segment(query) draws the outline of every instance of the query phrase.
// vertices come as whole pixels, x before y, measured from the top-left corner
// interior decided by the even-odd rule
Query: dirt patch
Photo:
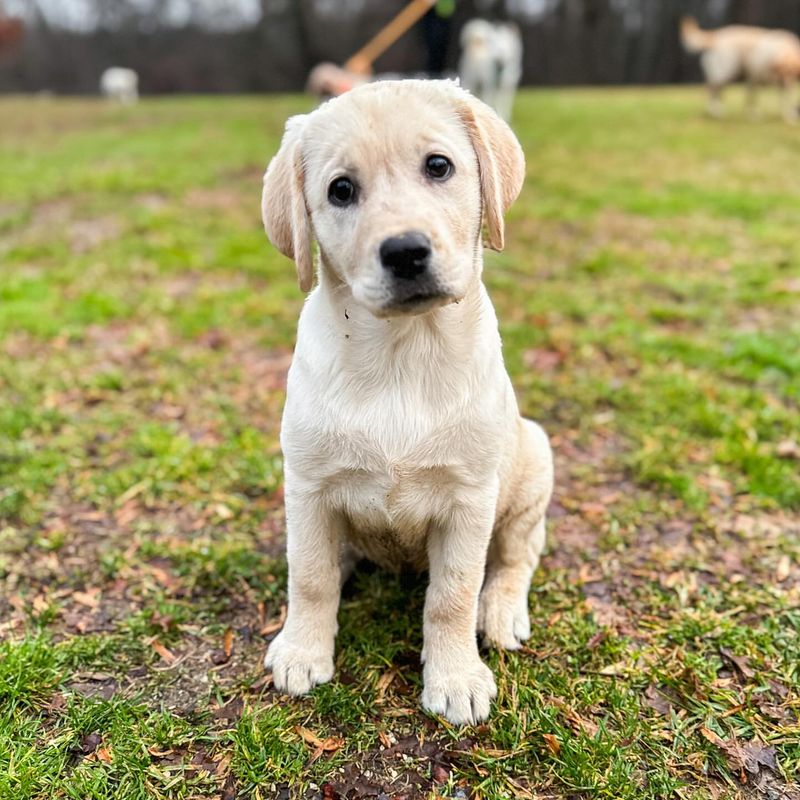
[[[122,233],[123,227],[119,219],[112,216],[104,216],[91,219],[80,220],[70,223],[67,229],[68,238],[72,251],[77,254],[83,254],[95,249],[106,242],[119,237]]]
[[[349,764],[320,787],[322,797],[331,800],[361,800],[365,798],[394,798],[398,800],[426,800],[432,796],[465,800],[472,795],[466,783],[445,790],[445,786],[450,780],[454,764],[471,753],[478,746],[475,739],[465,738],[455,741],[449,741],[436,736],[437,726],[430,722],[420,733],[399,738],[384,734],[380,746],[362,754],[358,762]],[[321,796],[315,792],[306,795],[309,800]]]

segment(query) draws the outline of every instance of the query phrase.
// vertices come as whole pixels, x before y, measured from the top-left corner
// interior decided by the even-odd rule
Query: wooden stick
[[[372,70],[372,63],[426,13],[431,8],[435,5],[436,0],[413,0],[403,9],[365,45],[344,64],[344,69],[348,71],[363,75],[370,74]]]

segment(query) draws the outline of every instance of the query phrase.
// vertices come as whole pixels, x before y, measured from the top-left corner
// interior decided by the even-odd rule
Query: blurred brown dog
[[[790,31],[765,29],[749,26],[728,26],[714,30],[701,30],[693,18],[686,17],[681,20],[681,40],[687,52],[702,53],[701,64],[709,90],[709,115],[720,116],[722,112],[721,93],[726,85],[743,78],[747,83],[749,109],[754,114],[758,85],[776,82],[783,89],[783,115],[787,122],[795,123],[798,118],[796,88],[800,73],[800,38]]]

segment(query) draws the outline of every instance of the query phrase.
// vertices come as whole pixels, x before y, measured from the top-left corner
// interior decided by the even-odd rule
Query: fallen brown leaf
[[[75,602],[92,609],[97,608],[100,604],[100,589],[96,588],[88,589],[84,592],[72,592],[72,598]]]
[[[658,690],[656,686],[652,684],[647,687],[644,696],[644,704],[661,714],[667,716],[672,712],[672,705],[664,694]]]
[[[35,611],[40,614],[49,608],[50,602],[47,597],[47,596],[43,594],[39,594],[33,599],[32,606]]]
[[[377,689],[376,702],[379,703],[383,702],[384,696],[388,688],[394,680],[396,676],[396,670],[389,670],[382,674],[377,683],[376,688]]]
[[[325,752],[334,752],[339,749],[344,745],[344,740],[336,737],[329,737],[325,739],[321,739],[308,729],[302,726],[296,726],[295,731],[306,743]]]
[[[754,776],[758,775],[762,768],[777,770],[777,764],[776,751],[774,747],[768,747],[756,740],[743,743],[736,739],[725,740],[706,727],[701,727],[700,732],[706,739],[725,753],[729,766],[734,770],[739,772],[739,778],[742,783],[747,782],[747,773]]]
[[[388,748],[392,746],[392,742],[388,735],[383,731],[379,731],[378,735],[381,742],[384,747]]]
[[[111,763],[113,759],[112,754],[110,748],[104,747],[99,747],[94,754],[98,760],[102,761],[105,763]]]
[[[226,658],[230,658],[233,648],[234,635],[233,631],[231,627],[227,627],[224,633],[223,638],[223,650]]]
[[[286,618],[287,610],[286,604],[281,607],[280,615],[277,619],[267,623],[260,628],[260,636],[267,636],[278,631],[282,628]]]
[[[725,648],[720,648],[720,653],[728,662],[732,664],[735,668],[743,677],[748,679],[753,677],[756,673],[749,665],[750,658],[746,656],[736,656],[729,650]]]
[[[561,746],[559,741],[555,735],[547,733],[543,733],[543,738],[548,748],[553,755],[558,755]]]
[[[227,754],[220,758],[216,765],[215,772],[216,776],[224,776],[228,774],[231,760],[231,754]]]
[[[150,644],[152,648],[160,657],[165,662],[170,665],[174,663],[176,659],[175,655],[166,647],[156,639],[153,639]]]
[[[115,523],[120,527],[126,527],[132,522],[140,516],[142,512],[142,508],[137,500],[131,499],[117,509],[114,515]]]
[[[700,728],[700,734],[702,737],[718,747],[722,747],[725,743],[724,739],[709,728],[704,725]]]
[[[432,768],[432,779],[435,784],[444,784],[450,779],[450,771],[444,764],[434,764]]]

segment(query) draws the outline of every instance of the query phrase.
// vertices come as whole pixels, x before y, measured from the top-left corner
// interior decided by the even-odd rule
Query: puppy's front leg
[[[442,715],[455,724],[474,724],[489,716],[491,700],[498,694],[491,670],[480,660],[475,632],[478,598],[483,578],[486,554],[494,520],[494,502],[490,500],[479,506],[456,510],[447,524],[439,525],[431,532],[428,544],[430,580],[426,596],[423,627],[424,643],[422,658],[424,662],[422,704],[428,710]]]
[[[286,621],[282,630],[269,646],[265,659],[265,667],[272,670],[275,687],[280,691],[293,695],[305,694],[315,685],[329,681],[334,673],[333,655],[340,595],[341,551],[344,521],[339,514],[328,511],[314,495],[297,496],[286,490],[288,585],[288,609]]]

